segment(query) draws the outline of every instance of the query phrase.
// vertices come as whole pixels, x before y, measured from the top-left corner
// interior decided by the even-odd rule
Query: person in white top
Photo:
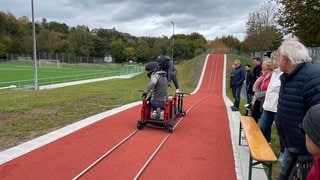
[[[272,73],[270,82],[267,89],[264,102],[262,107],[263,107],[260,125],[260,128],[267,141],[270,142],[271,138],[271,133],[272,125],[275,119],[275,117],[277,113],[277,108],[279,95],[280,85],[281,87],[281,82],[279,78],[282,73],[278,67],[276,59],[276,54],[274,51],[271,55],[271,58],[274,65],[274,69]],[[280,142],[280,151],[283,153],[284,149]],[[281,161],[280,157],[278,161]]]

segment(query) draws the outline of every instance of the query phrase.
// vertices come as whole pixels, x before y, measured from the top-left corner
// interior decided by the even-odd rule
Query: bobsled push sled
[[[185,116],[187,112],[183,110],[183,100],[185,95],[189,95],[189,93],[180,92],[176,92],[173,96],[169,96],[168,100],[165,101],[163,110],[161,110],[160,114],[157,114],[156,110],[153,110],[150,104],[151,95],[144,95],[144,93],[142,97],[141,116],[139,121],[138,119],[137,125],[137,129],[141,129],[148,124],[151,124],[157,127],[167,128],[169,133],[172,133],[174,125],[175,118],[179,116]]]

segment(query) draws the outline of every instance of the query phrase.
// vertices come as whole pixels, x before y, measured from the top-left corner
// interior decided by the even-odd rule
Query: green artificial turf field
[[[136,65],[126,65],[104,64],[58,64],[60,65],[54,64],[39,65],[37,68],[38,85],[43,85],[81,80],[97,78],[128,74],[133,73],[140,72],[144,69]],[[35,70],[34,65],[32,61],[10,61],[6,62],[0,63],[0,87],[5,87],[13,85],[20,87],[26,86],[34,84]]]

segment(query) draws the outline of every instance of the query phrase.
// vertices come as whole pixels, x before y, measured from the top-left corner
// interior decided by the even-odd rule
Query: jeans
[[[276,113],[269,111],[267,111],[263,110],[262,113],[260,124],[260,128],[264,136],[268,142],[270,142],[271,136],[271,129],[273,122],[275,119]]]
[[[233,87],[235,89],[233,89],[235,93],[234,95],[236,96],[233,98],[235,98],[234,107],[238,108],[239,109],[240,100],[240,96],[242,85]]]
[[[246,85],[246,90],[247,94],[246,92],[247,96],[247,104],[251,104],[252,102],[252,95],[249,90],[250,86],[251,85]],[[249,93],[248,94],[248,92],[249,92]]]
[[[269,111],[267,111],[263,110],[260,122],[260,127],[261,131],[268,142],[270,142],[271,138],[271,132],[273,121],[275,121],[276,115],[277,113]],[[284,153],[284,147],[279,139],[280,148],[280,152],[283,153]]]
[[[152,100],[150,102],[152,108],[155,109],[159,108],[163,110],[164,108],[164,101]]]
[[[232,97],[235,98],[236,97],[235,92],[235,88],[233,87],[231,87],[232,93]]]

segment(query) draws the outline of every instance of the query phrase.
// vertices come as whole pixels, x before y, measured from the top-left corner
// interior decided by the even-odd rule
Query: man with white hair
[[[305,46],[296,39],[290,39],[283,42],[277,51],[277,59],[279,68],[283,73],[280,77],[281,83],[278,102],[278,112],[276,118],[276,125],[280,140],[284,146],[285,150],[278,179],[304,179],[308,170],[307,168],[312,164],[312,157],[307,150],[305,143],[305,135],[300,131],[299,126],[302,122],[305,115],[309,108],[314,105],[320,103],[320,69],[315,65],[309,62],[311,58],[309,56],[308,51]],[[297,160],[301,161],[303,165],[306,169],[302,169],[300,175],[296,174]]]

